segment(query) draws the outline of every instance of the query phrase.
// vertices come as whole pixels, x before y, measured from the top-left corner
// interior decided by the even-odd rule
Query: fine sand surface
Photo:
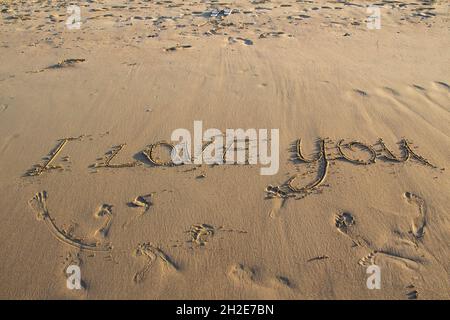
[[[316,0],[164,1],[126,0],[80,1],[82,25],[79,30],[66,28],[68,1],[1,1],[0,31],[0,298],[45,299],[450,299],[450,53],[448,1],[334,1]],[[205,128],[280,129],[280,167],[277,175],[260,176],[260,165],[208,165],[156,166],[145,157],[150,145],[169,138],[176,128],[193,129],[193,120],[202,120]],[[80,265],[83,290],[66,289],[66,267]],[[366,6],[373,3],[381,9],[381,30],[368,30]],[[374,263],[381,268],[381,290],[368,290],[366,268]],[[230,16],[208,17],[213,8],[234,8]],[[156,146],[162,158],[167,156],[163,146]],[[297,154],[297,139],[301,139],[302,154]]]

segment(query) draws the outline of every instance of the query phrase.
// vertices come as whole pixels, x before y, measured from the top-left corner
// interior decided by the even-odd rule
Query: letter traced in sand
[[[30,207],[37,213],[37,220],[44,221],[47,226],[52,234],[58,240],[68,245],[76,248],[85,250],[90,251],[103,252],[107,252],[112,249],[111,245],[101,245],[97,243],[87,243],[80,239],[76,239],[69,235],[65,232],[58,228],[54,220],[50,215],[47,206],[47,200],[48,196],[46,191],[42,191],[37,193],[29,202]]]
[[[134,274],[133,281],[136,283],[140,283],[144,281],[148,272],[156,260],[160,260],[163,264],[164,268],[165,268],[171,271],[178,271],[178,267],[160,248],[155,246],[150,243],[143,243],[138,245],[138,246],[134,253],[136,257],[141,257],[141,256],[145,258],[145,263],[144,268]]]
[[[28,170],[25,174],[25,176],[38,176],[47,171],[55,169],[62,169],[62,165],[53,165],[53,163],[57,157],[61,152],[68,142],[77,140],[80,141],[85,136],[80,136],[78,137],[64,138],[59,140],[59,142],[55,149],[51,151],[47,157],[45,162],[41,165],[34,165],[32,169]]]
[[[430,167],[436,169],[437,167],[429,162],[428,160],[421,156],[416,153],[412,150],[411,143],[404,139],[399,143],[403,149],[403,157],[398,157],[394,155],[392,151],[388,149],[383,140],[383,139],[379,138],[378,143],[381,147],[381,151],[380,152],[385,154],[383,156],[387,159],[391,161],[398,162],[407,162],[411,158],[415,159],[422,164]]]
[[[112,164],[110,163],[126,145],[127,144],[122,144],[113,147],[112,150],[106,153],[104,158],[100,159],[104,162],[96,163],[90,167],[95,168],[127,168],[139,166],[141,164],[137,161],[120,164]]]
[[[310,184],[304,187],[300,187],[300,188],[294,185],[294,181],[298,178],[298,176],[292,177],[287,183],[287,185],[292,192],[297,193],[305,193],[309,191],[314,189],[322,184],[326,178],[329,166],[329,161],[328,161],[325,149],[325,140],[321,139],[320,142],[320,148],[322,156],[320,156],[320,160],[321,158],[323,162],[323,169],[317,180]]]
[[[329,166],[329,161],[326,154],[325,145],[325,139],[319,139],[320,151],[317,156],[313,159],[306,159],[302,152],[301,143],[301,139],[299,139],[296,144],[296,155],[298,160],[308,163],[313,163],[318,162],[322,159],[322,169],[315,181],[303,187],[298,187],[295,183],[299,177],[296,175],[292,177],[284,184],[279,186],[275,186],[269,185],[265,191],[268,198],[272,198],[276,197],[283,198],[295,197],[300,194],[300,198],[304,197],[322,184],[325,180],[328,172]]]
[[[399,157],[395,156],[391,150],[386,146],[382,138],[380,138],[378,142],[378,143],[381,147],[381,153],[385,153],[383,156],[387,159],[391,161],[398,162],[407,162],[410,156],[409,152],[406,150],[404,150],[404,152],[403,156]]]
[[[170,149],[170,153],[174,150],[175,146],[172,144],[168,142],[164,141],[161,141],[154,144],[150,145],[148,149],[147,149],[142,152],[143,154],[153,165],[158,166],[174,166],[175,164],[170,160],[166,162],[163,161],[159,159],[155,156],[155,150],[159,147],[165,147]]]
[[[370,146],[361,142],[357,141],[353,141],[346,144],[342,144],[344,140],[343,139],[338,142],[337,147],[342,158],[354,164],[367,165],[369,165],[375,163],[377,155],[376,151]],[[355,159],[348,157],[344,151],[344,148],[347,148],[352,151],[354,150],[354,147],[358,147],[369,152],[371,157],[367,160]]]
[[[303,161],[301,162],[310,163],[314,163],[322,159],[324,155],[324,153],[319,151],[314,159],[308,159],[304,157],[302,149],[302,140],[300,139],[298,139],[296,143],[296,155],[297,159]]]

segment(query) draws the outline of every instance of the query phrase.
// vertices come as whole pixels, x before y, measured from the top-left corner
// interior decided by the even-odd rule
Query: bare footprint
[[[143,195],[141,196],[137,196],[134,200],[127,204],[129,205],[129,206],[142,209],[142,212],[139,214],[141,215],[145,214],[150,208],[153,204],[153,194],[154,196],[153,192],[152,194]]]
[[[275,218],[279,216],[279,213],[284,204],[286,200],[287,199],[277,198],[279,197],[275,197],[271,199],[272,205],[272,207],[269,213],[269,215],[271,218]]]
[[[345,233],[343,234],[348,234],[348,232],[349,228],[355,224],[355,220],[352,214],[345,212],[341,214],[339,214],[337,215],[335,220],[336,222],[336,226],[340,232]]]
[[[367,247],[367,241],[360,236],[354,232],[353,227],[356,223],[356,221],[354,217],[351,213],[346,212],[342,212],[344,213],[337,214],[335,218],[335,225],[339,232],[343,234],[352,240],[355,246],[358,246]]]
[[[195,224],[190,227],[190,229],[186,231],[190,236],[189,243],[195,247],[202,247],[206,245],[217,233],[230,233],[245,234],[248,232],[244,230],[240,230],[223,226],[216,227],[212,225],[206,224]]]
[[[361,258],[358,263],[360,265],[366,267],[373,265],[375,262],[375,260],[376,252],[374,251],[368,254],[368,255]]]
[[[227,275],[234,284],[238,287],[257,297],[267,299],[281,293],[287,293],[296,288],[294,283],[287,277],[283,275],[278,275],[274,276],[268,275],[264,276],[261,271],[247,266],[240,263],[231,266],[228,271]]]
[[[245,45],[250,46],[254,44],[252,40],[243,38],[241,37],[229,37],[228,39],[228,43],[231,44],[233,44],[239,41],[240,42]]]
[[[108,235],[111,224],[112,218],[112,205],[104,204],[95,212],[94,216],[97,218],[105,218],[105,222],[103,226],[97,230],[96,230],[94,235],[96,236],[98,235],[102,238],[106,238]]]
[[[412,259],[401,256],[391,251],[371,251],[368,255],[361,258],[357,263],[362,266],[367,267],[371,265],[376,264],[375,259],[383,258],[388,259],[392,262],[396,262],[409,270],[418,270],[418,263]]]
[[[288,288],[295,288],[295,286],[291,280],[287,277],[285,276],[280,275],[276,276],[276,279],[279,284]]]
[[[335,222],[337,230],[352,240],[355,246],[359,246],[370,250],[370,253],[366,256],[362,257],[358,262],[359,265],[367,267],[375,263],[375,258],[385,258],[391,261],[399,264],[411,270],[417,270],[419,267],[420,259],[413,257],[409,257],[398,253],[391,248],[384,249],[375,247],[368,241],[354,232],[353,227],[355,224],[355,218],[349,213],[337,214]]]
[[[205,246],[209,239],[213,237],[216,233],[216,229],[212,226],[207,224],[195,224],[197,225],[192,225],[188,231],[186,231],[190,234],[191,240],[189,241],[198,246]]]
[[[242,284],[251,284],[255,282],[256,280],[256,274],[255,270],[246,266],[242,264],[236,264],[231,266],[229,270],[228,275],[231,279],[237,283]]]
[[[423,238],[425,234],[425,228],[427,224],[427,210],[425,201],[421,197],[409,192],[405,192],[404,196],[409,203],[418,206],[419,212],[418,216],[413,219],[411,225],[411,233],[417,241]]]
[[[158,260],[162,263],[164,269],[170,271],[178,271],[179,269],[177,265],[173,262],[171,258],[164,253],[160,248],[155,246],[150,243],[143,243],[138,245],[137,249],[135,251],[135,257],[143,257],[145,260],[145,264],[142,269],[135,273],[133,280],[135,283],[139,283],[144,282],[148,272],[151,268],[154,263]]]

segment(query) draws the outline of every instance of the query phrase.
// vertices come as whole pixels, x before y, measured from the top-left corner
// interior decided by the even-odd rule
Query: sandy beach
[[[0,257],[0,299],[446,299],[450,298],[450,19],[448,1],[328,1],[324,0],[154,1],[145,0],[61,1],[28,1],[0,0]],[[260,143],[267,140],[270,151],[280,150],[274,173],[262,175],[263,162],[174,164],[170,153],[175,145],[170,136],[181,127],[194,135],[199,122],[203,130],[256,129]],[[81,289],[68,287],[69,266],[81,271]],[[375,264],[380,272],[381,288],[370,288],[368,269]],[[248,156],[252,138],[243,143]],[[266,128],[269,135],[266,140],[260,138]]]

